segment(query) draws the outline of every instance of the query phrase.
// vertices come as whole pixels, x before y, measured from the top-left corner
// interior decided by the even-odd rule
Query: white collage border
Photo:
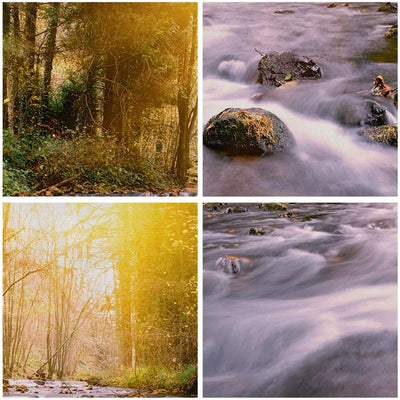
[[[1,213],[4,203],[40,203],[45,204],[68,203],[190,203],[197,204],[198,214],[198,394],[197,398],[203,399],[203,317],[203,283],[202,279],[203,261],[203,203],[207,202],[246,203],[271,202],[314,203],[395,203],[397,207],[397,225],[399,221],[399,173],[397,184],[397,196],[360,197],[340,196],[342,197],[328,196],[237,196],[233,197],[223,196],[203,196],[203,146],[202,142],[203,120],[203,3],[244,2],[240,0],[223,1],[219,0],[209,1],[199,0],[194,2],[198,4],[198,102],[199,106],[198,121],[198,197],[112,197],[112,201],[105,197],[5,197],[1,190]],[[327,1],[297,0],[277,1],[254,0],[246,2],[257,3],[278,3],[311,2],[327,3]],[[399,398],[400,378],[399,369],[400,350],[398,345],[398,393],[397,398]],[[177,0],[142,0],[142,2],[181,2]],[[399,294],[399,275],[398,273],[397,319],[399,323],[400,313],[398,305]],[[400,265],[399,237],[397,237],[397,265]],[[3,338],[3,330],[1,329],[0,335],[1,343]],[[3,256],[1,247],[0,253],[1,261]],[[398,166],[400,158],[398,153],[397,162]],[[352,2],[363,2],[359,0],[352,0]],[[387,1],[377,1],[383,4]],[[2,64],[2,51],[0,56]],[[3,177],[1,172],[1,184]],[[115,2],[126,2],[118,0]],[[399,74],[399,63],[398,65],[398,76]],[[85,0],[80,2],[90,2]]]

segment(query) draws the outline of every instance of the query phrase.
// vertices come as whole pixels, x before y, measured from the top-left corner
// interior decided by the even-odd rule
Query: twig
[[[24,279],[31,274],[39,272],[44,270],[47,268],[47,264],[46,266],[39,268],[38,269],[29,271],[26,273],[21,277],[12,283],[8,287],[3,293],[3,296],[13,287],[18,283]]]
[[[60,182],[40,190],[34,193],[32,194],[36,196],[46,191],[51,187],[57,187],[69,182],[75,180],[79,177],[80,177],[81,173],[73,177],[68,178]]]
[[[254,49],[255,51],[263,57],[266,55],[264,54],[255,48]]]

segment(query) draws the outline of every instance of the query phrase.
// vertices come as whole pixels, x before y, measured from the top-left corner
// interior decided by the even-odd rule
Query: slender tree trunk
[[[179,130],[179,138],[176,162],[176,174],[178,181],[183,185],[187,179],[187,171],[189,167],[189,151],[191,132],[195,125],[195,121],[197,118],[197,101],[194,109],[191,108],[192,93],[195,85],[194,72],[196,61],[196,56],[197,48],[196,44],[197,32],[197,26],[195,16],[192,16],[192,30],[190,39],[188,41],[188,47],[189,49],[184,56],[182,72],[180,79],[181,84],[178,93]]]
[[[36,21],[37,15],[38,3],[27,2],[25,5],[25,12],[26,16],[25,19],[24,38],[26,43],[26,47],[27,53],[26,58],[28,70],[34,72],[35,62],[36,30]]]
[[[9,3],[3,3],[3,40],[7,40],[10,34],[11,20],[11,9]],[[9,68],[9,57],[5,57],[3,61],[3,101],[8,98],[8,84],[9,78],[8,80]],[[3,129],[7,129],[9,125],[8,110],[8,104],[3,103]],[[5,55],[5,52],[2,53]]]
[[[31,107],[33,97],[37,88],[37,79],[35,71],[36,38],[36,22],[38,6],[38,3],[34,3],[26,2],[25,7],[24,45],[24,62],[23,91],[18,96],[21,100],[21,107],[19,111],[19,128],[35,127],[38,122],[39,110]]]
[[[118,58],[110,51],[107,56],[106,65],[106,77],[104,99],[103,128],[108,134],[117,138],[118,143],[123,143],[123,117],[120,93],[118,87]]]
[[[103,128],[109,136],[111,133],[111,129],[113,117],[114,90],[114,82],[116,71],[115,61],[109,52],[106,59],[105,78],[104,105],[103,114]]]
[[[97,79],[97,56],[93,56],[91,60],[90,65],[88,71],[86,82],[85,99],[85,121],[84,123],[86,131],[91,135],[95,133],[97,122],[98,115],[97,114],[97,91],[96,87]]]
[[[10,70],[10,92],[9,94],[10,98],[9,121],[10,131],[15,134],[19,133],[18,132],[18,124],[20,109],[19,81],[20,73],[19,68],[22,64],[22,59],[17,52],[17,54],[10,58],[10,65],[12,66],[12,70]],[[19,8],[19,3],[12,3],[13,35],[13,41],[18,44],[20,40],[20,31]]]
[[[48,34],[47,39],[45,44],[45,48],[43,58],[43,73],[42,96],[42,105],[43,109],[42,116],[42,122],[46,121],[48,117],[49,98],[51,83],[51,78],[56,47],[57,28],[59,17],[60,3],[55,3],[51,3],[51,8],[49,12],[48,30]]]

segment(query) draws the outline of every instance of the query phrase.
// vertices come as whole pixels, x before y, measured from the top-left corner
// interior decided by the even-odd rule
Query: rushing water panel
[[[203,118],[204,125],[214,116],[228,108],[261,108],[274,114],[288,127],[296,143],[291,151],[281,152],[262,157],[230,155],[204,146],[204,194],[211,196],[225,195],[244,196],[286,195],[393,196],[397,194],[397,147],[370,142],[358,133],[372,123],[383,123],[370,120],[368,108],[372,103],[384,111],[385,123],[397,125],[397,109],[391,98],[373,95],[371,91],[376,76],[383,75],[386,84],[392,88],[397,88],[397,39],[389,39],[384,35],[397,20],[397,13],[378,12],[381,3],[336,3],[337,7],[328,7],[329,3],[310,3],[304,2],[288,3],[205,3],[203,19],[203,93],[204,97]],[[262,54],[273,52],[293,52],[303,57],[310,57],[321,69],[321,79],[299,81],[269,89],[257,82],[258,73],[257,68]]]
[[[204,317],[204,396],[209,397],[397,397],[397,205],[388,203],[382,204],[229,204],[204,204],[203,242],[204,246],[204,269],[203,273]]]

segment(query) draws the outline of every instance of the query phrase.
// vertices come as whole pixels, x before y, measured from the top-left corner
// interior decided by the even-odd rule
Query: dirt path
[[[95,386],[82,381],[71,381],[49,380],[45,381],[24,379],[8,379],[9,386],[7,391],[3,393],[3,397],[13,397],[54,398],[101,398],[124,397],[152,397],[151,394],[143,392],[140,390],[134,389],[110,387]]]

